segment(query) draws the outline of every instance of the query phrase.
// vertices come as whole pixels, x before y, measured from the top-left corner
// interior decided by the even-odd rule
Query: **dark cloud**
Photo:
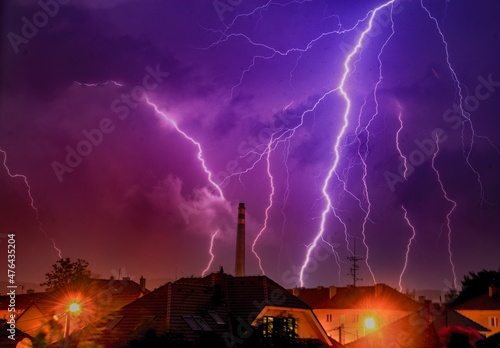
[[[9,1],[2,4],[2,58],[0,66],[0,148],[7,152],[10,172],[26,174],[44,231],[40,230],[23,179],[0,173],[1,225],[20,234],[21,251],[19,269],[23,279],[39,280],[58,256],[49,239],[53,237],[64,256],[87,258],[96,272],[106,277],[113,268],[126,267],[130,273],[165,279],[201,273],[209,261],[208,244],[216,230],[214,270],[221,264],[231,273],[237,205],[241,201],[247,204],[247,262],[249,275],[261,272],[249,245],[263,228],[271,188],[266,166],[265,150],[273,131],[277,137],[300,125],[290,140],[277,145],[269,158],[275,186],[274,206],[269,210],[269,224],[256,245],[267,274],[283,283],[286,270],[295,276],[318,229],[326,202],[322,195],[323,182],[335,157],[333,145],[342,126],[346,100],[337,88],[344,71],[343,63],[366,24],[342,35],[333,32],[351,28],[380,2],[326,4],[319,1],[275,2],[250,14],[260,3],[244,2],[221,15],[210,1],[117,0],[106,2],[87,0],[65,4],[16,53],[7,36],[9,32],[20,34],[24,16],[30,20],[42,8],[34,1]],[[445,2],[427,4],[443,30],[455,76],[450,72],[444,44],[434,24],[417,1],[399,3],[394,9],[394,36],[387,11],[376,22],[362,52],[353,59],[345,87],[351,102],[349,125],[341,142],[339,166],[327,188],[333,199],[325,226],[325,240],[334,245],[342,262],[349,254],[345,240],[363,240],[363,226],[372,266],[378,280],[397,287],[411,229],[404,220],[402,206],[406,207],[418,234],[404,279],[404,287],[443,287],[443,279],[452,279],[448,251],[448,232],[444,226],[450,205],[444,197],[431,164],[435,148],[428,150],[437,129],[443,137],[435,163],[449,197],[458,203],[451,217],[452,243],[458,277],[471,270],[498,267],[493,257],[498,240],[499,155],[498,124],[500,69],[498,2],[469,3]],[[341,285],[349,281],[332,256],[309,275],[307,285],[335,283]],[[466,158],[472,131],[466,117],[457,114],[459,91],[471,104],[465,106],[477,133],[467,166]],[[198,143],[216,184],[224,181],[222,200],[200,164]],[[402,179],[400,150],[414,168],[406,180]],[[148,99],[156,105],[159,112],[145,102],[142,90],[149,73]],[[61,177],[54,169],[55,161],[69,168]],[[361,268],[366,284],[372,281],[367,266]],[[475,169],[480,174],[484,192],[483,200]],[[235,172],[252,168],[249,172],[238,176]],[[359,242],[359,254],[368,252]],[[374,94],[381,70],[383,77]],[[395,143],[398,130],[400,149]]]

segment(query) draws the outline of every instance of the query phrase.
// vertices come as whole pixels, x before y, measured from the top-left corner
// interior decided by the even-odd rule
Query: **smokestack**
[[[245,203],[239,203],[238,212],[237,232],[236,243],[235,269],[235,276],[245,276]]]
[[[142,276],[141,275],[140,282],[140,286],[141,292],[145,292],[146,288],[146,279]]]

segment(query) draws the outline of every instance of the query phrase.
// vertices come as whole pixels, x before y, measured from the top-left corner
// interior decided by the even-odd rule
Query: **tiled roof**
[[[31,337],[20,330],[16,329],[15,330],[15,340],[12,340],[8,337],[12,334],[6,329],[9,329],[9,325],[6,320],[0,320],[0,347],[10,347],[15,348],[17,343],[21,341],[25,338],[32,340],[32,337]]]
[[[216,303],[213,299],[213,291],[205,285],[195,284],[169,283],[115,312],[99,325],[94,335],[96,342],[108,346],[114,346],[118,344],[124,344],[134,338],[140,337],[146,329],[153,329],[159,334],[167,332],[175,332],[182,333],[189,339],[196,339],[201,332],[210,331],[221,334],[230,330],[229,319],[224,303]],[[213,317],[220,319],[222,323],[217,323]],[[194,330],[190,325],[196,325]]]
[[[240,277],[230,278],[226,280],[228,306],[234,318],[239,317],[249,319],[251,316],[252,321],[265,305],[271,305],[281,307],[302,308],[306,309],[310,308],[306,303],[291,294],[282,287],[267,277],[263,276],[248,276],[246,277]]]
[[[336,309],[389,309],[411,311],[416,311],[421,305],[407,296],[384,284],[378,284],[374,286],[348,287],[339,287],[334,289],[335,294],[330,298],[330,288],[298,289],[294,289],[299,298],[315,309],[325,308]]]
[[[485,293],[455,307],[456,310],[500,310],[500,295],[495,295],[490,297],[487,293]]]
[[[47,297],[47,293],[33,293],[31,294],[16,294],[16,309],[20,310],[24,310],[29,307],[31,303],[39,301],[46,297]],[[8,307],[10,299],[8,295],[3,295],[5,296],[0,296],[0,310],[8,310]]]
[[[436,306],[430,307],[423,307],[419,310],[392,323],[387,325],[373,333],[345,345],[349,348],[384,347],[394,346],[404,346],[410,342],[412,348],[438,348],[442,347],[439,335],[443,328],[450,327],[461,327],[471,329],[477,331],[488,331],[487,329],[463,316],[451,309],[441,309]]]
[[[234,333],[240,320],[251,323],[262,309],[266,305],[290,308],[311,309],[308,305],[288,292],[278,284],[265,276],[235,277],[219,272],[200,278],[182,278],[173,283],[169,283],[113,313],[93,329],[88,328],[85,334],[91,340],[106,347],[122,345],[131,340],[139,337],[148,328],[153,329],[160,335],[167,332],[182,333],[187,339],[195,339],[206,332],[214,333],[220,337]]]
[[[303,301],[308,304],[312,308],[326,308],[328,302],[330,298],[330,287],[318,287],[316,288],[296,288],[289,291],[295,294]]]

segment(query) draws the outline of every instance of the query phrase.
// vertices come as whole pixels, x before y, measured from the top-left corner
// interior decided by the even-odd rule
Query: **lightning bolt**
[[[281,260],[284,243],[285,231],[287,220],[287,216],[285,213],[285,208],[287,204],[290,192],[290,185],[289,181],[290,177],[289,172],[288,161],[290,150],[290,142],[288,139],[285,144],[283,151],[283,155],[284,159],[283,163],[285,168],[286,177],[285,182],[285,190],[283,194],[282,205],[280,212],[283,219],[281,231],[281,241],[279,253],[278,258],[278,266],[282,265],[281,264]]]
[[[404,218],[407,224],[410,228],[412,232],[412,236],[409,238],[406,250],[404,266],[400,275],[399,280],[399,290],[401,293],[403,288],[402,284],[402,280],[408,264],[409,257],[411,245],[413,241],[416,237],[416,231],[408,216],[408,213],[405,207],[403,205],[401,206],[404,212]]]
[[[73,82],[76,84],[81,86],[90,87],[95,87],[104,86],[110,84],[114,84],[115,86],[124,87],[125,85],[118,82],[114,80],[108,80],[104,82],[92,83],[86,83],[75,81]]]
[[[203,271],[202,273],[202,277],[204,277],[211,267],[212,264],[215,257],[215,255],[213,251],[214,243],[215,238],[220,231],[220,229],[218,229],[211,237],[210,245],[209,249],[210,259],[207,266]]]
[[[208,168],[204,158],[201,144],[192,137],[190,136],[180,128],[175,120],[168,116],[167,114],[160,110],[158,106],[150,100],[148,96],[146,96],[146,103],[152,107],[159,116],[160,114],[163,118],[165,120],[172,125],[174,129],[197,148],[197,158],[201,165],[206,175],[208,180],[214,189],[218,193],[219,199],[226,200],[220,185],[214,182],[212,172]],[[219,231],[218,229],[212,236],[210,245],[209,249],[209,253],[211,257],[209,262],[202,274],[205,274],[210,268],[214,258],[213,247],[215,237]]]
[[[39,215],[39,211],[35,204],[35,201],[32,195],[31,191],[31,187],[29,183],[28,179],[25,175],[19,174],[13,174],[10,170],[7,164],[7,154],[4,150],[0,148],[0,152],[4,155],[3,165],[8,175],[12,178],[21,178],[23,181],[27,189],[27,193],[30,200],[30,205],[35,213],[36,221],[37,221],[39,230],[41,231],[47,240],[51,241],[53,247],[56,251],[60,260],[62,257],[62,252],[57,246],[54,239],[49,237],[47,233],[43,228]]]
[[[402,159],[403,167],[403,177],[406,181],[407,179],[407,173],[408,169],[407,160],[406,156],[403,153],[400,144],[400,135],[403,129],[403,122],[402,117],[403,111],[402,113],[402,108],[398,102],[399,113],[398,114],[399,127],[396,133],[396,147],[401,159]]]
[[[447,245],[449,260],[453,276],[453,280],[454,288],[457,289],[457,278],[455,270],[455,266],[453,260],[453,255],[451,246],[452,242],[451,215],[452,215],[457,206],[457,202],[449,198],[448,194],[441,179],[440,173],[435,166],[435,162],[438,154],[440,150],[439,145],[439,139],[440,138],[436,137],[435,146],[436,144],[436,150],[432,158],[432,168],[436,174],[437,180],[439,184],[444,197],[451,205],[451,207],[446,216],[446,221],[448,240],[448,245]]]
[[[252,248],[251,249],[258,261],[259,268],[262,275],[266,274],[262,265],[262,261],[255,249],[257,243],[259,239],[267,228],[268,228],[269,212],[273,205],[273,201],[275,193],[274,177],[271,171],[270,154],[271,156],[271,146],[273,143],[273,137],[271,137],[268,146],[266,159],[267,167],[267,176],[268,174],[271,190],[271,192],[269,196],[268,205],[266,208],[265,213],[264,225],[255,238],[252,244]]]
[[[332,207],[332,201],[328,192],[328,186],[333,175],[336,171],[340,160],[340,143],[349,125],[349,117],[351,106],[351,100],[345,86],[346,82],[351,70],[350,63],[354,56],[361,50],[363,41],[365,37],[371,30],[373,25],[373,21],[377,13],[382,9],[394,3],[395,0],[391,0],[377,7],[369,12],[368,15],[369,19],[367,27],[360,35],[355,46],[346,58],[343,65],[344,71],[339,86],[334,90],[338,90],[345,102],[346,107],[343,116],[343,124],[340,131],[337,136],[333,149],[335,155],[334,160],[323,183],[322,192],[323,196],[327,203],[321,215],[321,221],[319,230],[313,241],[307,249],[305,260],[300,270],[299,277],[301,287],[305,286],[303,279],[305,269],[310,261],[311,254],[318,242],[322,237],[325,230],[326,219],[329,212]]]
[[[465,119],[462,123],[462,138],[463,152],[466,164],[474,174],[478,183],[480,190],[480,196],[481,202],[486,202],[484,190],[479,171],[474,168],[470,161],[470,157],[474,146],[474,139],[479,138],[483,138],[491,144],[493,144],[489,138],[476,134],[474,126],[469,113],[464,110],[463,105],[464,98],[462,89],[462,85],[452,65],[448,47],[448,43],[442,31],[438,21],[431,13],[429,9],[424,4],[424,0],[421,0],[420,3],[422,8],[427,14],[430,19],[434,22],[436,29],[439,34],[444,47],[447,65],[458,92],[459,100],[459,105],[461,116]],[[472,134],[470,141],[468,145],[468,149],[466,149],[465,138],[465,124],[467,123]]]
[[[213,174],[208,168],[204,159],[202,147],[200,143],[190,136],[178,126],[177,122],[159,109],[157,105],[151,101],[147,95],[145,101],[149,105],[154,109],[157,114],[162,116],[162,118],[172,125],[174,129],[197,148],[197,158],[201,165],[205,174],[206,174],[208,180],[218,195],[222,200],[226,200],[225,199],[223,192],[221,188],[213,179]]]

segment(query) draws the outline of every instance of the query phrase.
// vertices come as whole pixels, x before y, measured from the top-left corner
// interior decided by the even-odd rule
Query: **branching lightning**
[[[212,265],[215,255],[213,251],[214,246],[214,242],[215,238],[218,234],[220,232],[219,228],[217,231],[212,234],[211,238],[210,245],[209,249],[210,259],[208,263],[206,268],[204,269],[202,273],[202,277],[206,276],[205,275],[210,269]]]
[[[255,249],[257,243],[259,239],[267,228],[268,228],[269,212],[273,205],[273,201],[275,193],[274,178],[271,169],[271,164],[270,159],[272,151],[271,150],[271,146],[273,143],[273,139],[272,136],[268,145],[266,160],[267,168],[267,173],[269,180],[271,191],[269,197],[268,206],[266,207],[265,214],[264,225],[255,238],[252,244],[252,251],[258,261],[259,268],[262,275],[266,274],[262,265],[262,261]]]
[[[116,86],[121,87],[125,86],[125,85],[113,80],[109,80],[101,83],[84,83],[76,81],[74,81],[74,83],[81,86],[90,87],[95,87],[104,86],[110,84],[110,83],[115,85]]]
[[[41,231],[47,240],[51,241],[53,247],[56,251],[60,260],[62,257],[62,252],[57,246],[54,239],[49,237],[45,230],[44,230],[39,216],[39,212],[37,206],[36,208],[35,201],[31,192],[31,187],[29,183],[28,179],[25,175],[19,174],[13,174],[10,170],[7,164],[7,153],[1,148],[0,151],[4,156],[3,165],[8,175],[12,178],[21,178],[23,181],[27,189],[27,193],[30,200],[30,205],[35,213],[36,221],[37,221],[39,230]]]
[[[440,173],[435,166],[436,158],[440,150],[439,145],[439,139],[437,136],[435,142],[436,146],[436,150],[432,158],[432,168],[436,174],[437,180],[439,184],[444,197],[451,205],[451,207],[446,216],[446,222],[448,241],[448,245],[447,245],[449,260],[451,267],[453,278],[453,283],[454,289],[457,289],[457,276],[455,270],[455,266],[453,260],[453,255],[451,246],[452,242],[451,215],[452,215],[457,206],[457,202],[449,198],[448,194],[441,179]]]
[[[205,161],[201,144],[182,130],[174,120],[158,108],[159,107],[148,98],[150,97],[146,97],[146,103],[152,107],[157,114],[162,116],[164,120],[171,124],[178,133],[182,135],[185,139],[192,143],[197,149],[197,158],[201,165],[206,175],[208,180],[221,199],[225,200],[223,192],[221,188],[213,179],[213,174],[208,168]]]
[[[312,243],[307,249],[306,257],[299,274],[300,286],[304,286],[303,278],[305,269],[310,261],[311,254],[317,244],[319,239],[322,238],[325,228],[327,215],[332,207],[332,201],[328,191],[328,186],[333,175],[336,171],[340,160],[340,143],[349,125],[349,117],[351,106],[351,100],[345,86],[346,82],[351,70],[350,63],[354,56],[361,50],[364,38],[369,33],[372,28],[374,19],[378,11],[392,4],[396,0],[391,0],[371,11],[370,10],[368,25],[366,29],[361,33],[353,50],[348,55],[343,65],[344,67],[344,71],[339,86],[334,90],[338,90],[344,99],[346,105],[343,117],[343,124],[341,129],[337,136],[333,149],[334,155],[335,153],[334,161],[324,181],[322,189],[323,196],[327,203],[322,213],[320,227],[318,232]]]
[[[475,138],[484,138],[491,144],[493,143],[486,137],[477,135],[469,113],[465,111],[463,106],[464,100],[462,85],[452,65],[448,48],[448,43],[442,31],[438,21],[431,13],[429,9],[424,4],[424,0],[420,0],[421,8],[426,12],[428,16],[434,23],[439,34],[444,47],[447,65],[458,92],[459,102],[458,102],[461,115],[465,120],[462,123],[462,141],[464,157],[467,165],[476,177],[480,190],[480,198],[482,202],[486,202],[483,185],[479,171],[474,168],[470,161],[470,157],[474,146],[474,142]],[[465,124],[468,123],[472,135],[469,143],[466,147],[465,140]]]
[[[416,231],[408,216],[408,213],[405,207],[401,206],[404,212],[404,218],[407,224],[410,228],[412,232],[412,234],[408,241],[407,247],[406,250],[404,266],[401,272],[399,279],[399,291],[401,292],[403,288],[402,284],[402,280],[408,264],[409,257],[411,246],[413,241],[416,237]]]
[[[192,137],[182,130],[180,128],[175,120],[174,120],[158,108],[159,107],[148,98],[150,97],[146,97],[146,103],[154,108],[155,112],[160,115],[173,126],[175,130],[190,142],[197,147],[197,158],[201,165],[206,175],[208,180],[218,194],[220,199],[225,200],[225,197],[221,188],[218,184],[213,181],[213,176],[212,172],[208,168],[204,158],[201,144]],[[207,266],[202,274],[204,275],[210,268],[214,258],[215,257],[213,251],[214,237],[218,234],[219,230],[218,230],[212,235],[209,251],[211,258]]]

